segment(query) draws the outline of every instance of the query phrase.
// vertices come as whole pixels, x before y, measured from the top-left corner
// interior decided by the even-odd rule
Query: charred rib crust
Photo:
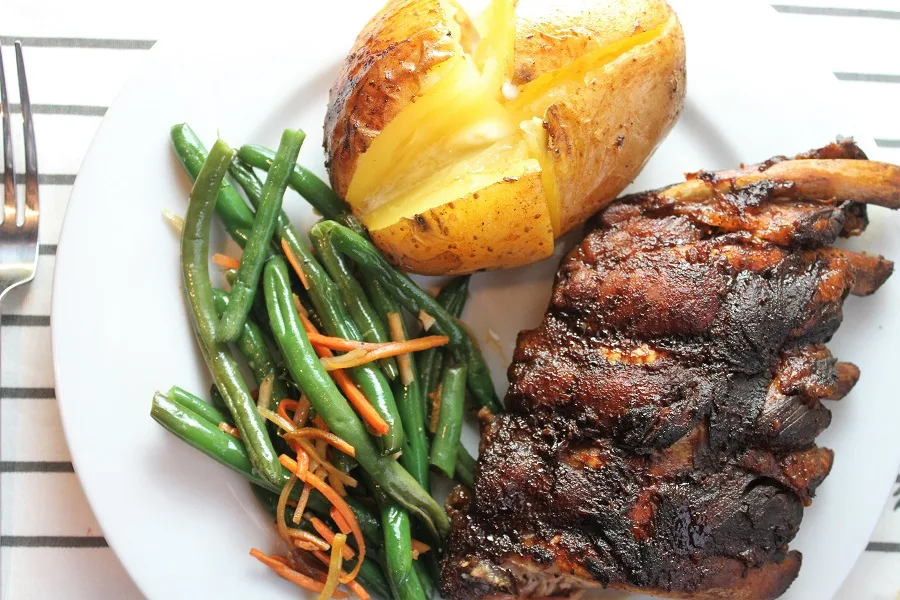
[[[828,426],[832,415],[822,401],[844,396],[860,375],[850,363],[838,363],[824,345],[840,325],[845,296],[872,294],[892,272],[893,264],[883,258],[829,248],[838,236],[860,233],[866,223],[864,205],[835,198],[782,197],[783,186],[758,181],[744,188],[723,183],[751,172],[762,172],[789,159],[781,158],[724,173],[695,175],[729,192],[675,202],[663,191],[626,197],[591,219],[587,236],[560,264],[548,312],[538,329],[521,332],[509,372],[508,411],[485,426],[474,490],[458,490],[450,503],[453,525],[448,553],[442,567],[443,593],[449,598],[564,596],[579,588],[604,586],[678,598],[776,598],[788,588],[800,568],[800,554],[787,551],[813,495],[832,467],[833,452],[815,446],[815,438]],[[793,160],[865,159],[854,143],[844,140]]]

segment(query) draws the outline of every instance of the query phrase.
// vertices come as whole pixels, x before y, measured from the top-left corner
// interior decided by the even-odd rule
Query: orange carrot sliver
[[[370,352],[378,352],[381,358],[410,353],[446,345],[449,341],[449,337],[438,335],[428,336],[401,341],[395,341],[380,343],[363,342],[336,337],[326,336],[319,333],[307,332],[311,344],[325,347],[334,350],[345,352],[360,349]]]
[[[332,543],[335,538],[336,534],[329,526],[319,519],[314,517],[309,519],[311,524],[323,539],[329,543]],[[355,554],[352,548],[348,546],[344,546],[342,550],[342,555],[345,560],[351,560]]]
[[[299,262],[285,239],[282,239],[281,246],[284,253],[288,261],[298,276],[304,288],[308,290],[310,286],[305,274],[302,269]]]
[[[344,370],[336,370],[330,372],[330,374],[349,402],[363,420],[373,431],[378,436],[386,435],[390,431],[390,427],[378,413],[373,406],[350,378]]]
[[[293,420],[291,416],[288,416],[287,411],[291,411],[292,413],[296,410],[298,406],[298,401],[288,399],[284,399],[279,402],[277,409],[277,414],[286,420],[292,422]]]
[[[330,510],[330,515],[332,519],[336,524],[341,532],[348,536],[352,532],[349,525],[340,513],[336,508],[337,507],[332,506]]]
[[[307,473],[306,482],[321,493],[329,502],[335,506],[347,522],[357,543],[359,556],[353,569],[346,579],[342,578],[341,583],[347,583],[355,578],[365,558],[365,541],[358,520],[349,505],[328,485],[322,480],[312,473]]]
[[[372,598],[357,581],[353,580],[346,584],[353,593],[361,600],[369,600]],[[313,551],[312,554],[321,562],[326,565],[330,565],[330,557],[319,551]],[[346,572],[342,571],[340,576],[347,577]]]
[[[221,422],[218,424],[218,428],[225,433],[230,435],[240,440],[240,432],[233,426],[225,422]]]
[[[251,555],[274,571],[280,576],[285,579],[304,589],[315,592],[321,592],[324,588],[324,583],[315,580],[304,575],[289,567],[283,559],[279,560],[274,557],[269,556],[254,547],[250,552]],[[337,590],[332,596],[334,598],[347,598],[346,594]]]
[[[310,438],[318,440],[324,440],[338,450],[352,457],[355,457],[355,450],[353,446],[341,438],[325,430],[318,428],[311,428],[307,427],[298,429],[284,434],[284,438],[289,440],[298,439]],[[316,419],[320,418],[317,415]]]
[[[239,269],[240,265],[240,261],[239,260],[224,254],[217,253],[212,256],[212,261],[213,263],[226,269]]]

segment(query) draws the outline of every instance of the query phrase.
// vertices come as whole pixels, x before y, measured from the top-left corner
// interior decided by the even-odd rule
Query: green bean
[[[388,583],[380,567],[373,561],[367,558],[363,563],[357,575],[357,579],[366,591],[374,596],[389,600],[391,599],[391,591]],[[351,561],[347,566],[347,570],[352,570],[355,563]]]
[[[264,277],[264,290],[273,333],[289,371],[299,386],[306,394],[312,405],[333,432],[354,447],[359,464],[392,498],[422,520],[433,534],[442,538],[449,530],[449,521],[444,511],[415,480],[393,459],[380,454],[360,421],[323,367],[310,344],[298,315],[293,307],[287,265],[279,256],[267,262]]]
[[[425,591],[419,577],[419,570],[413,569],[404,583],[396,593],[399,600],[425,600],[426,596]]]
[[[245,443],[221,431],[214,425],[189,409],[174,402],[165,395],[157,392],[154,396],[151,412],[151,417],[171,433],[186,443],[210,457],[220,464],[244,476],[252,483],[279,494],[291,475],[282,467],[279,473],[279,482],[274,484],[262,478],[252,466]],[[368,542],[376,548],[381,548],[383,536],[379,519],[368,507],[351,497],[346,497],[345,500],[353,511]],[[325,517],[329,516],[331,505],[318,491],[314,490],[310,494],[308,506],[310,510]],[[299,496],[301,490],[300,486],[296,486],[292,497]]]
[[[404,451],[400,458],[401,463],[426,491],[430,489],[430,476],[428,462],[429,447],[426,431],[423,392],[415,360],[410,355],[410,364],[412,379],[406,386],[399,380],[394,384],[395,396],[404,432],[405,444]],[[390,313],[399,315],[403,337],[408,339],[409,335],[403,316],[402,309],[390,295],[386,293],[372,296],[374,301],[377,297],[376,307],[387,322]],[[367,282],[367,291],[373,285],[383,288],[376,280]]]
[[[181,255],[184,288],[190,308],[191,322],[207,365],[245,443],[252,463],[264,478],[272,483],[279,482],[281,467],[271,441],[237,364],[231,355],[228,346],[217,341],[216,334],[217,316],[208,269],[209,251],[209,230],[220,185],[235,152],[221,139],[213,147],[192,188],[182,236]]]
[[[493,386],[488,368],[476,345],[463,326],[432,297],[418,286],[407,276],[390,265],[377,249],[361,236],[334,221],[325,221],[313,226],[313,232],[331,238],[338,251],[354,260],[361,269],[380,279],[399,302],[411,312],[423,311],[434,318],[436,331],[450,337],[450,348],[456,359],[465,362],[467,366],[469,388],[478,403],[494,412],[502,411],[502,407]]]
[[[230,414],[227,406],[215,383],[210,384],[210,395],[211,403],[225,418],[225,422],[231,425],[234,425],[234,421]]]
[[[460,442],[457,447],[455,474],[456,480],[470,489],[474,487],[474,477],[476,464],[476,460]]]
[[[359,465],[355,459],[340,451],[332,448],[333,452],[331,461],[335,467],[344,472],[348,473]]]
[[[236,280],[229,296],[230,301],[216,331],[219,342],[235,342],[241,334],[241,328],[251,309],[259,283],[263,267],[271,241],[275,231],[277,218],[280,213],[288,178],[294,166],[306,134],[299,130],[285,130],[277,153],[270,171],[263,187],[261,199],[249,238],[241,259]]]
[[[227,417],[211,404],[204,401],[198,397],[177,386],[173,386],[166,395],[171,400],[177,404],[190,410],[199,416],[216,426],[222,422],[227,422]]]
[[[229,181],[223,178],[216,202],[216,211],[221,218],[230,236],[243,248],[247,240],[247,233],[253,226],[254,216],[252,212]],[[193,182],[197,179],[208,152],[192,129],[186,124],[180,124],[172,127],[170,131],[173,148],[177,157]]]
[[[423,405],[426,415],[428,402],[426,397],[435,390],[442,371],[442,359],[445,353],[439,348],[431,348],[417,354],[423,392]],[[436,297],[437,302],[446,309],[449,314],[458,319],[461,314],[467,299],[470,276],[466,275],[457,277],[446,283]]]
[[[286,214],[282,211],[276,222],[276,233],[294,256],[302,270],[309,288],[308,295],[328,335],[360,341],[364,341],[361,333],[348,314],[337,286],[301,240]],[[351,377],[360,388],[363,394],[389,426],[389,434],[376,438],[376,444],[383,454],[394,454],[402,449],[403,431],[397,417],[396,400],[376,365],[367,364],[349,370]],[[247,169],[239,165],[232,165],[232,172],[243,188],[252,204],[257,205],[261,194],[257,178]]]
[[[338,219],[342,213],[347,212],[347,205],[322,180],[300,165],[296,165],[289,179],[289,185],[310,203],[317,211],[328,219]],[[238,158],[253,167],[268,171],[271,167],[275,154],[270,150],[260,146],[246,145],[239,149]]]
[[[365,473],[363,478],[375,499],[381,512],[382,530],[384,535],[385,567],[385,573],[395,597],[400,597],[402,589],[413,571],[411,523],[407,512],[385,493],[383,489]]]
[[[425,564],[423,564],[425,558],[432,554],[433,551],[429,551],[424,557],[420,555],[419,560],[415,561],[413,566],[423,591],[424,596],[427,600],[433,598],[435,594],[435,589],[433,580]],[[434,563],[436,566],[436,559]]]
[[[372,343],[385,343],[389,341],[389,337],[386,326],[386,321],[382,320],[370,302],[362,287],[348,268],[344,260],[336,251],[329,241],[318,235],[312,230],[310,234],[310,238],[316,248],[316,252],[322,264],[337,286],[351,317],[359,329],[365,341]],[[397,366],[393,357],[379,361],[382,370],[389,380],[395,380],[398,375]]]
[[[282,372],[273,358],[265,341],[264,334],[258,325],[252,320],[248,318],[243,325],[241,334],[237,343],[237,347],[246,360],[249,367],[258,385],[270,374],[274,377],[272,392],[272,397],[269,408],[274,411],[281,400],[290,397]],[[221,317],[228,305],[230,299],[226,293],[217,289],[213,290],[217,313]]]
[[[452,479],[454,475],[457,455],[462,427],[465,392],[466,372],[466,366],[446,368],[441,384],[441,397],[438,426],[433,439],[430,457],[430,463]]]
[[[386,497],[381,504],[381,516],[384,535],[384,544],[386,568],[386,573],[392,589],[399,590],[410,575],[412,568],[411,526],[409,514],[396,503]]]

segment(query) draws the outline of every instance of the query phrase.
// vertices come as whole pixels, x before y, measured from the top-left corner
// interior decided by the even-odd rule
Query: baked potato
[[[554,241],[611,201],[632,181],[680,114],[685,91],[685,46],[680,21],[664,0],[493,0],[476,25],[454,0],[390,0],[360,33],[331,90],[325,125],[325,144],[332,187],[346,199],[385,255],[402,269],[423,274],[447,274],[520,266],[552,255]]]

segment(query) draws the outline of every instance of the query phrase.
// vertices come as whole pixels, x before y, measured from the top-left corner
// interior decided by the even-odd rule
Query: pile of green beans
[[[453,278],[435,299],[386,262],[369,240],[366,230],[329,186],[296,162],[305,135],[299,130],[285,130],[277,152],[257,146],[243,146],[237,153],[219,139],[208,151],[187,124],[171,127],[172,148],[193,183],[181,238],[181,268],[192,326],[213,381],[208,402],[177,386],[154,396],[150,415],[166,430],[249,481],[260,504],[274,516],[279,496],[291,475],[279,462],[277,448],[288,448],[275,427],[264,422],[233,352],[238,352],[257,386],[272,377],[272,397],[267,410],[274,411],[282,400],[306,396],[315,415],[322,418],[332,432],[355,448],[355,458],[332,451],[331,463],[363,483],[344,499],[357,517],[369,551],[359,573],[359,581],[372,595],[408,600],[433,598],[439,545],[448,533],[449,521],[444,509],[431,495],[431,468],[472,487],[475,461],[459,442],[466,390],[478,405],[499,411],[499,403],[478,348],[458,320],[468,294],[468,277]],[[389,427],[383,436],[369,432],[322,364],[310,342],[294,304],[297,297],[326,335],[378,344],[391,341],[391,331],[409,340],[408,317],[424,312],[436,319],[434,329],[450,339],[449,347],[422,351],[401,374],[397,358],[347,369],[349,376]],[[209,272],[209,234],[214,213],[243,252],[238,269],[224,273],[231,291],[214,289]],[[309,231],[312,248],[302,239],[282,208],[287,187],[299,192],[326,220]],[[431,440],[426,429],[428,398],[440,384],[441,396],[437,431]],[[331,504],[313,489],[307,509],[329,521]],[[412,536],[423,535],[435,548],[418,561],[412,560]],[[294,278],[283,255],[288,253],[302,273]],[[400,316],[401,331],[391,330],[392,315]],[[230,436],[224,424],[235,427],[240,437]],[[252,169],[267,171],[264,183]],[[291,495],[297,499],[303,486],[296,486]]]

